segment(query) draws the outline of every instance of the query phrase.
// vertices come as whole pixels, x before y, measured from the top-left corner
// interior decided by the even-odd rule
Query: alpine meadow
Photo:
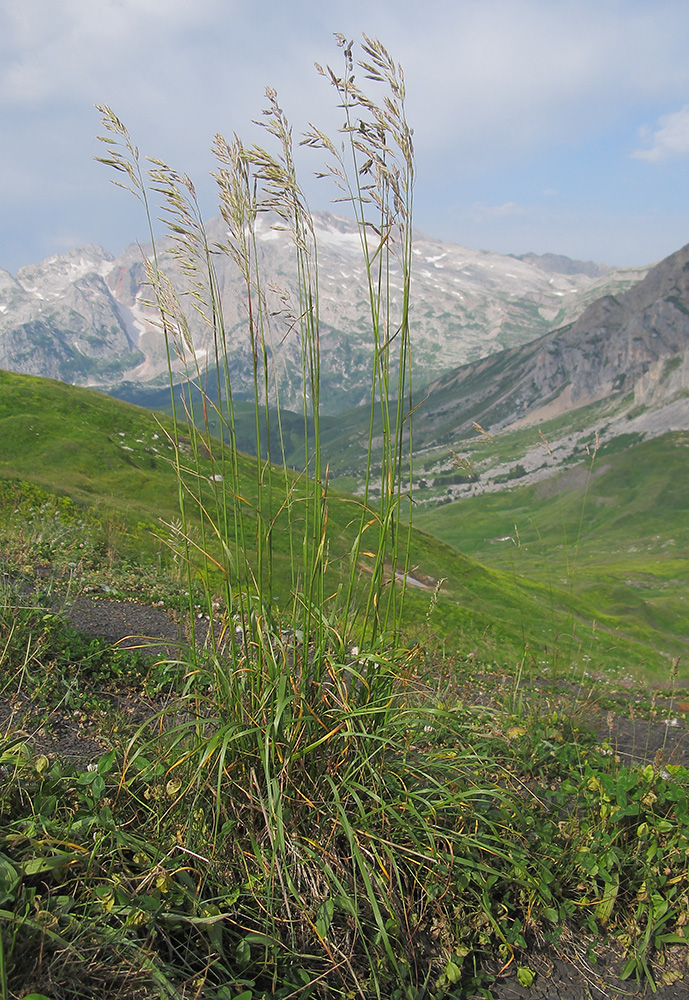
[[[535,425],[507,421],[495,434],[482,430],[463,391],[481,371],[515,368],[540,348],[518,346],[442,378],[435,413],[416,382],[412,321],[414,152],[402,70],[379,41],[364,35],[359,46],[338,34],[339,68],[316,66],[321,85],[331,89],[343,125],[334,138],[310,124],[298,142],[320,158],[319,175],[356,229],[366,289],[365,400],[337,415],[327,411],[321,371],[325,337],[317,228],[298,174],[292,128],[274,90],[266,89],[262,145],[216,135],[212,150],[221,230],[205,223],[192,179],[160,160],[144,157],[115,111],[101,105],[101,161],[146,217],[151,244],[140,248],[147,292],[164,343],[169,385],[155,412],[83,387],[16,372],[0,371],[0,684],[0,997],[4,1000],[113,998],[185,1000],[429,1000],[542,996],[685,996],[689,977],[689,827],[686,676],[687,433],[677,429],[652,437],[591,434],[591,419],[627,427],[633,400],[593,401]],[[262,248],[267,231],[289,243],[294,286],[276,282]],[[536,466],[532,450],[566,434],[577,441],[576,460]],[[610,300],[641,294],[645,272],[607,278]],[[117,642],[101,625],[87,630],[79,618],[123,618]],[[248,350],[233,370],[237,331],[228,314],[238,313]],[[465,408],[461,450],[450,430],[450,407]],[[229,300],[219,261],[239,277]],[[682,365],[663,358],[668,385]],[[485,412],[500,410],[487,388]]]

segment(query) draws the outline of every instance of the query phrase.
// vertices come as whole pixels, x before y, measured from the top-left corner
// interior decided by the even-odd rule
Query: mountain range
[[[97,246],[90,246],[19,269],[16,275],[0,270],[0,368],[49,377],[135,398],[136,390],[167,386],[168,373],[164,339],[149,299],[141,248],[132,245],[116,258]],[[469,249],[415,234],[411,324],[414,347],[414,377],[417,388],[437,380],[451,368],[516,347],[574,320],[594,301],[605,295],[619,295],[644,277],[648,268],[612,269],[555,255],[513,257]],[[322,376],[322,397],[325,413],[336,413],[363,402],[369,392],[371,340],[367,290],[358,233],[353,223],[328,213],[314,216],[319,252]],[[274,315],[273,354],[282,405],[298,409],[301,389],[300,345],[279,316],[281,295],[296,292],[296,277],[289,235],[262,218],[257,230],[261,264],[270,283],[267,302]],[[252,398],[251,349],[247,335],[240,275],[229,258],[218,253],[215,260],[231,351],[230,366],[236,398]],[[201,317],[191,308],[188,318],[198,360],[203,361],[210,346],[209,331]],[[210,244],[222,243],[225,225],[219,217],[208,222]],[[172,255],[164,266],[179,291],[185,282]],[[399,273],[390,276],[394,295]]]
[[[445,371],[440,377],[415,390],[413,430],[415,500],[420,503],[454,499],[547,477],[557,467],[574,464],[599,443],[617,438],[631,442],[689,428],[689,249],[688,245],[649,270],[646,275],[626,290],[596,298],[574,321],[530,341]],[[346,490],[358,490],[368,442],[370,409],[366,404],[321,420],[322,445],[334,482]],[[169,403],[169,392],[155,397],[151,394],[140,401],[160,408]],[[302,461],[302,451],[295,448],[286,459],[297,467]],[[242,447],[249,445],[251,428],[247,421]],[[300,421],[295,415],[298,440]]]
[[[554,468],[578,462],[602,442],[618,439],[630,443],[689,428],[689,244],[653,267],[643,279],[623,293],[604,296],[592,303],[575,321],[523,345],[449,371],[424,390],[424,398],[413,419],[417,471],[430,499],[437,498],[439,487],[446,499],[503,488],[518,479],[525,483],[549,476]],[[462,452],[472,466],[472,476],[458,473],[457,454]],[[349,467],[356,465],[356,457],[350,452]]]
[[[574,322],[523,345],[444,374],[428,390],[430,408],[447,398],[461,399],[466,415],[464,426],[475,421],[494,433],[520,421],[536,422],[604,399],[627,395],[631,406],[666,404],[689,389],[689,244],[651,269],[643,280],[620,295],[607,294],[593,302]],[[462,427],[455,410],[454,419],[456,430]]]
[[[517,258],[467,249],[415,234],[412,297],[412,332],[415,405],[414,430],[417,500],[436,502],[546,476],[554,466],[573,462],[592,442],[625,435],[643,438],[689,427],[689,245],[651,268],[617,270],[552,254]],[[141,248],[132,245],[117,258],[92,245],[20,270],[15,277],[0,270],[0,367],[89,386],[158,409],[169,403],[167,363],[163,338],[148,298]],[[368,433],[370,351],[367,294],[356,229],[348,220],[326,214],[315,216],[319,253],[323,419],[321,428],[332,474],[344,489],[357,489]],[[218,253],[216,262],[231,350],[230,365],[242,446],[251,449],[254,418],[242,416],[241,400],[253,398],[250,346],[246,338],[240,280],[228,258]],[[296,286],[288,236],[262,218],[257,232],[261,262],[276,297]],[[285,336],[276,317],[274,360],[289,429],[289,407],[299,410],[301,373],[296,337]],[[191,310],[190,325],[198,360],[202,362],[210,346],[203,320]],[[488,447],[476,428],[520,444]],[[211,243],[222,243],[224,225],[218,218],[207,225]],[[169,256],[170,275],[181,291],[184,279]],[[302,445],[287,460],[300,465]]]

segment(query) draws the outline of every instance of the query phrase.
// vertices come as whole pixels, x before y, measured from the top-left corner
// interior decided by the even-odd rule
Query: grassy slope
[[[323,455],[330,465],[331,479],[344,471],[355,470],[360,472],[366,455],[368,439],[369,406],[360,406],[345,411],[337,416],[322,415],[320,424]],[[304,418],[302,413],[281,409],[282,443],[287,464],[296,469],[304,468]],[[128,402],[168,414],[172,412],[169,388],[152,388],[126,385],[120,388],[114,395]],[[255,404],[244,399],[234,398],[235,431],[239,448],[248,453],[255,451]],[[280,454],[280,434],[276,409],[270,408],[269,413],[271,432],[271,445],[274,454]],[[202,398],[198,390],[185,388],[184,395],[189,398],[196,412],[201,412]],[[208,412],[208,422],[212,433],[219,437],[221,432],[221,424],[216,414]],[[265,407],[259,407],[263,442],[265,439]],[[210,384],[207,389],[209,399],[217,401],[217,390]],[[176,399],[182,399],[182,388],[178,385],[175,390]]]
[[[174,455],[165,433],[171,431],[170,419],[93,392],[46,380],[2,372],[0,376],[0,477],[34,482],[49,492],[68,495],[104,522],[119,524],[117,550],[146,561],[162,546],[153,533],[160,530],[160,520],[170,522],[179,517],[175,471],[169,460]],[[487,569],[430,535],[415,530],[412,545],[412,564],[419,576],[431,581],[445,580],[429,626],[426,620],[432,591],[410,588],[407,612],[409,635],[422,641],[440,638],[448,651],[474,652],[515,666],[527,645],[534,659],[570,669],[588,656],[603,668],[613,660],[616,666],[662,674],[666,662],[654,649],[652,636],[638,635],[639,642],[631,642],[617,629],[621,621],[613,615],[603,616],[578,594],[562,592],[548,583],[517,579],[508,565]],[[347,561],[358,503],[342,495],[332,495],[329,506],[330,548],[333,586],[338,580],[338,565]],[[277,591],[281,600],[289,598],[289,552],[286,532],[276,531]],[[258,491],[256,460],[245,458],[241,467],[245,498],[255,504]],[[591,629],[594,618],[603,623],[603,631]]]
[[[675,657],[685,654],[689,637],[689,609],[687,605],[689,542],[689,435],[681,431],[615,452],[615,441],[603,447],[592,464],[590,459],[555,477],[536,484],[469,498],[418,515],[416,523],[493,568],[498,568],[516,577],[561,587],[603,614],[617,617],[627,632]]]

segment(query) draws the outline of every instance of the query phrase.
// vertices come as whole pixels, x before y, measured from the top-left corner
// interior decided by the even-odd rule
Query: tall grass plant
[[[419,995],[433,978],[459,981],[461,960],[443,945],[418,962],[420,938],[430,932],[429,916],[459,870],[474,869],[482,878],[500,878],[492,859],[511,864],[498,828],[504,793],[474,780],[475,754],[462,754],[460,795],[456,753],[430,751],[427,733],[446,730],[447,714],[413,696],[416,659],[398,643],[407,570],[411,471],[410,304],[413,155],[402,72],[379,42],[365,38],[357,65],[350,42],[338,37],[343,56],[342,74],[318,67],[335,91],[345,120],[338,143],[312,125],[302,141],[325,156],[323,175],[333,179],[357,226],[368,289],[372,343],[368,451],[363,501],[349,500],[351,539],[348,566],[331,566],[328,471],[320,446],[320,328],[318,250],[315,226],[296,173],[291,128],[271,89],[261,122],[275,150],[217,136],[214,143],[220,210],[227,230],[221,243],[211,244],[191,180],[155,159],[145,178],[135,145],[114,112],[102,108],[108,164],[123,174],[151,217],[149,189],[161,197],[172,257],[187,286],[180,295],[157,251],[145,257],[147,276],[168,344],[171,377],[181,367],[186,376],[181,408],[190,428],[188,443],[177,426],[173,436],[181,514],[169,537],[194,578],[204,581],[212,625],[205,651],[193,642],[179,704],[161,717],[157,736],[133,740],[123,767],[123,782],[156,828],[155,840],[170,838],[200,866],[204,895],[214,885],[216,916],[234,927],[232,951],[218,930],[212,982],[225,985],[244,968],[246,982],[279,991],[368,996]],[[305,460],[299,474],[288,469],[283,446],[274,452],[268,404],[274,404],[281,442],[276,333],[259,246],[259,225],[266,218],[291,241],[297,289],[283,298],[288,335],[300,341]],[[255,406],[255,492],[248,495],[236,445],[229,339],[214,259],[219,252],[230,257],[243,276],[245,318],[252,359]],[[278,533],[291,565],[289,607],[274,608]],[[201,357],[190,332],[186,303],[200,311],[209,328],[213,358]],[[383,440],[379,501],[373,505],[373,447]],[[383,96],[373,101],[357,84],[354,71],[361,72]],[[221,866],[228,874],[223,888],[207,871]],[[210,435],[210,417],[223,428],[220,440]],[[217,622],[218,588],[227,614]],[[475,801],[482,817],[466,823]]]
[[[328,470],[320,446],[320,330],[318,249],[313,219],[296,175],[292,131],[272,89],[261,122],[275,150],[215,136],[219,206],[227,230],[221,243],[211,244],[191,180],[157,159],[145,171],[126,127],[109,108],[101,108],[108,152],[101,160],[122,174],[151,219],[150,192],[161,196],[172,256],[187,285],[180,295],[157,251],[145,256],[146,272],[168,346],[171,380],[181,366],[187,379],[181,406],[191,432],[185,449],[178,427],[173,435],[181,517],[169,534],[192,579],[202,579],[213,624],[205,653],[192,643],[187,679],[174,727],[161,720],[163,737],[155,747],[173,799],[160,822],[175,821],[181,841],[216,857],[240,852],[252,934],[263,935],[264,954],[278,946],[294,956],[315,947],[325,962],[323,977],[353,983],[360,994],[380,994],[378,965],[392,966],[400,983],[407,979],[414,932],[404,897],[413,882],[430,874],[436,834],[426,824],[429,807],[423,768],[418,775],[419,793],[407,790],[408,752],[419,714],[406,703],[405,690],[414,671],[413,659],[397,644],[407,572],[411,469],[409,324],[413,155],[402,72],[379,42],[366,38],[356,68],[352,44],[338,37],[344,58],[343,75],[318,67],[334,88],[344,116],[341,142],[310,126],[303,143],[326,154],[324,174],[333,178],[357,225],[368,287],[372,337],[369,444],[364,501],[349,500],[352,541],[348,566],[330,566]],[[258,242],[258,224],[266,217],[290,238],[297,278],[296,291],[284,297],[288,335],[300,341],[305,461],[299,474],[288,469],[283,446],[275,455],[268,406],[274,404],[281,443],[277,338]],[[255,406],[256,495],[249,496],[239,475],[228,337],[214,256],[229,255],[243,277],[245,319],[252,357]],[[291,590],[288,608],[274,608],[276,535],[289,552]],[[214,356],[202,360],[190,333],[186,303],[198,310],[208,325]],[[372,443],[383,438],[383,457],[379,504],[372,506]],[[135,773],[152,751],[144,742],[131,747],[124,774]],[[383,95],[375,102],[355,83],[357,67]],[[431,778],[431,799],[446,796],[438,776]],[[190,507],[201,516],[201,532],[191,531]],[[393,269],[404,290],[399,304],[393,293]],[[218,589],[227,614],[217,622]],[[221,440],[210,434],[210,419],[222,428]],[[362,956],[371,970],[362,976]]]
[[[102,108],[108,154],[101,160],[122,173],[151,218],[150,192],[160,195],[173,258],[187,285],[181,295],[162,267],[159,250],[145,257],[147,275],[168,346],[171,375],[181,367],[193,392],[184,393],[182,406],[191,428],[190,462],[177,443],[181,524],[177,537],[191,572],[222,586],[229,614],[246,625],[248,607],[259,603],[264,619],[273,622],[274,543],[277,532],[288,535],[292,578],[289,623],[303,644],[324,647],[324,621],[330,612],[342,624],[343,640],[362,646],[398,629],[407,568],[408,492],[411,480],[409,312],[413,167],[411,132],[405,120],[403,75],[379,42],[365,40],[361,68],[384,94],[377,104],[355,84],[352,45],[340,37],[344,58],[343,76],[319,67],[335,89],[344,114],[343,141],[337,144],[313,126],[302,141],[326,153],[325,173],[334,179],[357,224],[369,293],[372,341],[369,446],[364,502],[352,507],[352,521],[357,527],[348,568],[329,566],[328,477],[320,445],[320,328],[318,250],[313,220],[296,174],[291,128],[272,89],[261,121],[276,151],[216,136],[214,147],[220,210],[226,229],[224,241],[211,245],[191,180],[160,161],[152,161],[146,178],[138,152],[122,122],[108,108]],[[300,476],[288,469],[283,445],[275,455],[268,404],[275,401],[277,425],[281,425],[276,369],[280,362],[274,316],[268,306],[271,276],[263,272],[256,228],[264,218],[289,235],[297,278],[296,290],[283,290],[288,335],[300,343],[304,432],[304,461]],[[245,289],[244,310],[253,366],[257,500],[245,496],[239,479],[228,336],[214,259],[217,253],[228,255],[240,271]],[[190,303],[207,320],[213,357],[201,357],[192,339],[185,303]],[[384,441],[380,502],[375,510],[371,505],[371,449],[376,437]],[[201,539],[189,533],[189,503],[202,513]],[[404,290],[399,304],[393,301],[392,271]],[[223,446],[210,434],[209,418],[223,429]],[[212,460],[211,493],[199,458]]]

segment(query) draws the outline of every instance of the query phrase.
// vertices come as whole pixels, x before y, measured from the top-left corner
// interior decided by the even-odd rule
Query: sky
[[[125,123],[143,154],[158,157],[194,178],[205,215],[216,215],[210,147],[215,133],[238,134],[248,143],[261,137],[253,123],[265,105],[265,86],[275,87],[296,136],[312,122],[334,135],[341,123],[333,89],[315,72],[314,61],[342,69],[335,31],[359,42],[363,33],[379,38],[404,69],[407,88],[407,117],[414,130],[416,155],[414,226],[427,234],[468,247],[515,254],[552,252],[618,266],[644,265],[663,258],[689,241],[689,2],[679,0],[347,0],[143,0],[0,0],[0,267],[9,271],[92,242],[116,254],[147,233],[138,202],[111,184],[108,169],[93,159],[102,152],[96,136],[103,131],[94,104],[108,104]],[[333,189],[313,177],[321,165],[311,150],[299,157],[303,185],[315,210],[332,210]]]

